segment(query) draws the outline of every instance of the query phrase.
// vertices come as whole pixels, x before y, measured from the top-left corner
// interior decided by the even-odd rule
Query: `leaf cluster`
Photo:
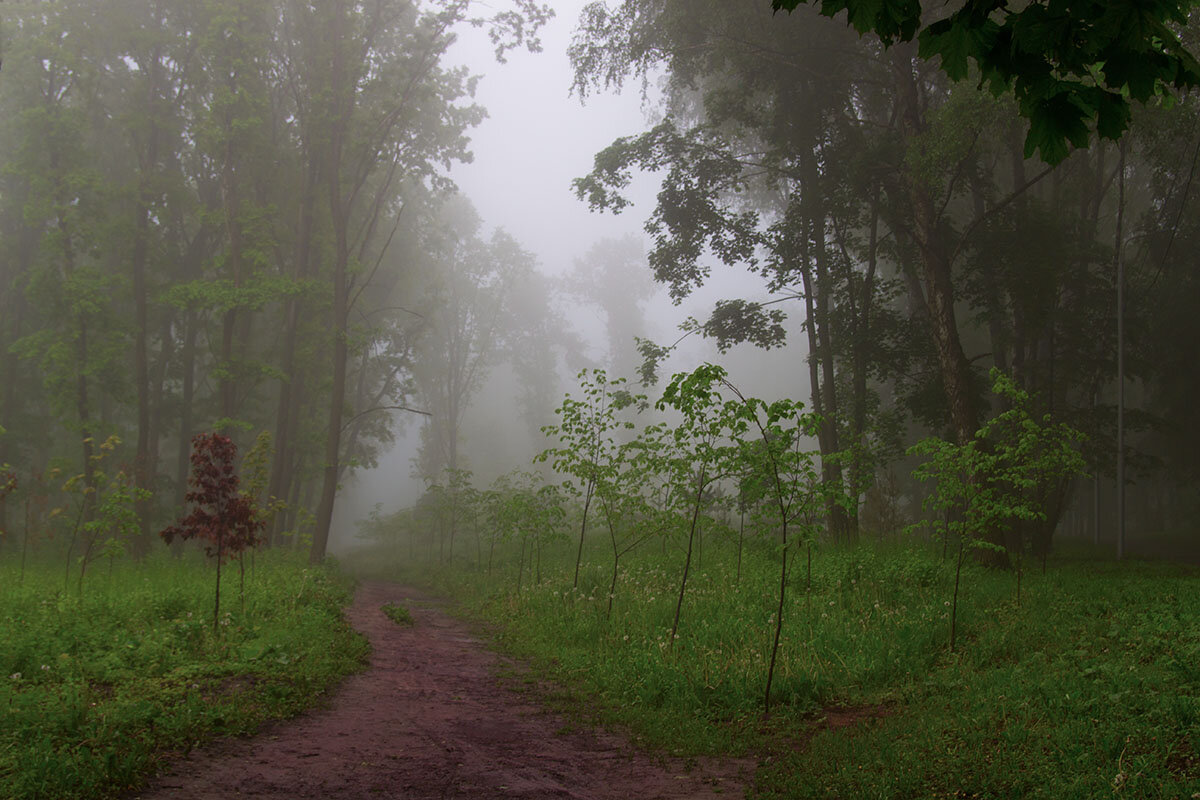
[[[924,502],[925,509],[942,512],[933,522],[934,530],[963,537],[971,547],[982,549],[1001,549],[988,535],[1020,521],[1045,520],[1044,504],[1038,498],[1056,481],[1084,473],[1085,463],[1078,447],[1085,436],[1064,423],[1055,423],[1049,415],[1036,419],[1029,411],[1030,397],[1005,374],[994,368],[991,373],[993,391],[1009,407],[983,425],[972,439],[961,445],[931,436],[910,447],[907,454],[925,458],[912,475],[919,481],[934,481],[935,489]]]
[[[192,439],[191,471],[186,501],[193,505],[191,512],[176,523],[162,530],[159,535],[169,544],[177,537],[183,540],[199,539],[205,543],[205,550],[209,556],[225,560],[259,544],[259,534],[265,525],[251,499],[240,492],[238,476],[235,471],[236,446],[229,437],[215,433],[200,433]]]
[[[949,14],[931,21],[918,0],[812,0],[822,14],[831,18],[845,10],[848,24],[860,33],[875,32],[885,46],[917,39],[921,58],[939,58],[942,70],[954,81],[965,80],[974,66],[981,86],[985,85],[997,96],[1011,90],[1030,127],[1025,143],[1026,158],[1037,152],[1047,164],[1058,164],[1075,148],[1086,147],[1093,129],[1099,137],[1117,141],[1130,125],[1130,100],[1143,102],[1200,86],[1200,63],[1181,41],[1180,30],[1188,24],[1193,3],[1184,0],[1084,0],[1076,2],[989,0],[970,0]],[[805,0],[772,0],[773,9],[793,11]]]

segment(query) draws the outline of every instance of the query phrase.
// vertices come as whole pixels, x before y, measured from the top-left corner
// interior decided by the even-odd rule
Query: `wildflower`
[[[42,671],[48,671],[50,670],[50,666],[46,664],[44,664],[40,667]]]
[[[16,681],[21,679],[22,677],[22,673],[18,672],[11,674],[10,679]]]

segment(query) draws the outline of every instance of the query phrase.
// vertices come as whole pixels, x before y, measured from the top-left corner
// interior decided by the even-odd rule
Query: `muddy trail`
[[[753,762],[700,763],[689,772],[681,762],[659,759],[636,750],[625,739],[610,733],[580,730],[496,677],[509,663],[486,648],[465,623],[444,613],[441,603],[408,588],[383,582],[362,584],[347,615],[352,625],[370,639],[373,649],[368,670],[346,679],[323,708],[269,726],[252,739],[225,741],[192,753],[133,797],[149,800],[212,800],[237,797],[338,800],[456,798],[575,798],[590,800],[639,798],[667,800],[741,797]],[[417,624],[410,627],[394,624],[379,609],[390,601],[408,606]]]

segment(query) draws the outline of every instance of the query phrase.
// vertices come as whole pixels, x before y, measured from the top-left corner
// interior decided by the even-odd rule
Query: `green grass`
[[[412,626],[415,622],[408,609],[398,604],[392,603],[388,603],[380,607],[384,614],[395,623],[399,625]]]
[[[970,566],[964,572],[957,653],[947,649],[953,571],[928,546],[815,550],[811,594],[807,593],[803,556],[794,561],[770,719],[762,717],[763,690],[778,589],[777,557],[765,547],[746,552],[741,581],[735,581],[732,547],[706,543],[703,565],[689,582],[678,641],[668,643],[682,553],[652,545],[623,562],[611,619],[606,615],[609,572],[600,540],[590,542],[579,590],[572,590],[573,553],[565,545],[542,558],[542,582],[515,595],[515,555],[489,578],[471,569],[434,572],[434,588],[459,597],[467,614],[498,624],[498,643],[565,688],[570,704],[595,710],[599,721],[621,724],[650,746],[684,755],[753,753],[760,759],[754,798],[1099,797],[1190,798],[1200,792],[1200,574],[1198,570],[1145,563],[1051,563],[1047,574],[1026,573],[1018,608],[1013,575]],[[878,709],[858,724],[837,730],[818,724],[826,710],[836,707]],[[408,577],[432,574],[425,564]]]
[[[332,570],[305,566],[280,554],[259,555],[252,572],[247,564],[245,607],[240,603],[236,566],[225,570],[219,625],[213,631],[213,568],[196,560],[177,561],[165,556],[140,565],[119,565],[110,576],[101,571],[88,577],[80,597],[73,582],[65,588],[60,564],[27,569],[22,582],[14,565],[0,565],[0,798],[110,798],[134,786],[172,755],[217,736],[251,733],[265,720],[291,715],[314,703],[328,687],[363,664],[368,646],[343,620],[340,609],[349,600],[349,584]]]

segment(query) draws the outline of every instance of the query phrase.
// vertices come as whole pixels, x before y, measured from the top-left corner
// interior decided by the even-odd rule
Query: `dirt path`
[[[641,798],[666,800],[740,797],[751,766],[744,762],[701,765],[688,774],[680,763],[664,764],[635,750],[622,738],[601,732],[567,732],[566,721],[502,684],[495,676],[502,663],[460,621],[446,615],[437,603],[408,588],[382,583],[362,584],[347,617],[374,645],[369,670],[349,678],[332,696],[329,707],[269,727],[253,739],[222,743],[192,754],[136,796],[148,800],[212,800],[236,797],[348,800],[386,798],[421,800],[428,798],[577,798],[585,800]],[[417,622],[413,627],[396,626],[378,610],[387,602],[405,602]]]

